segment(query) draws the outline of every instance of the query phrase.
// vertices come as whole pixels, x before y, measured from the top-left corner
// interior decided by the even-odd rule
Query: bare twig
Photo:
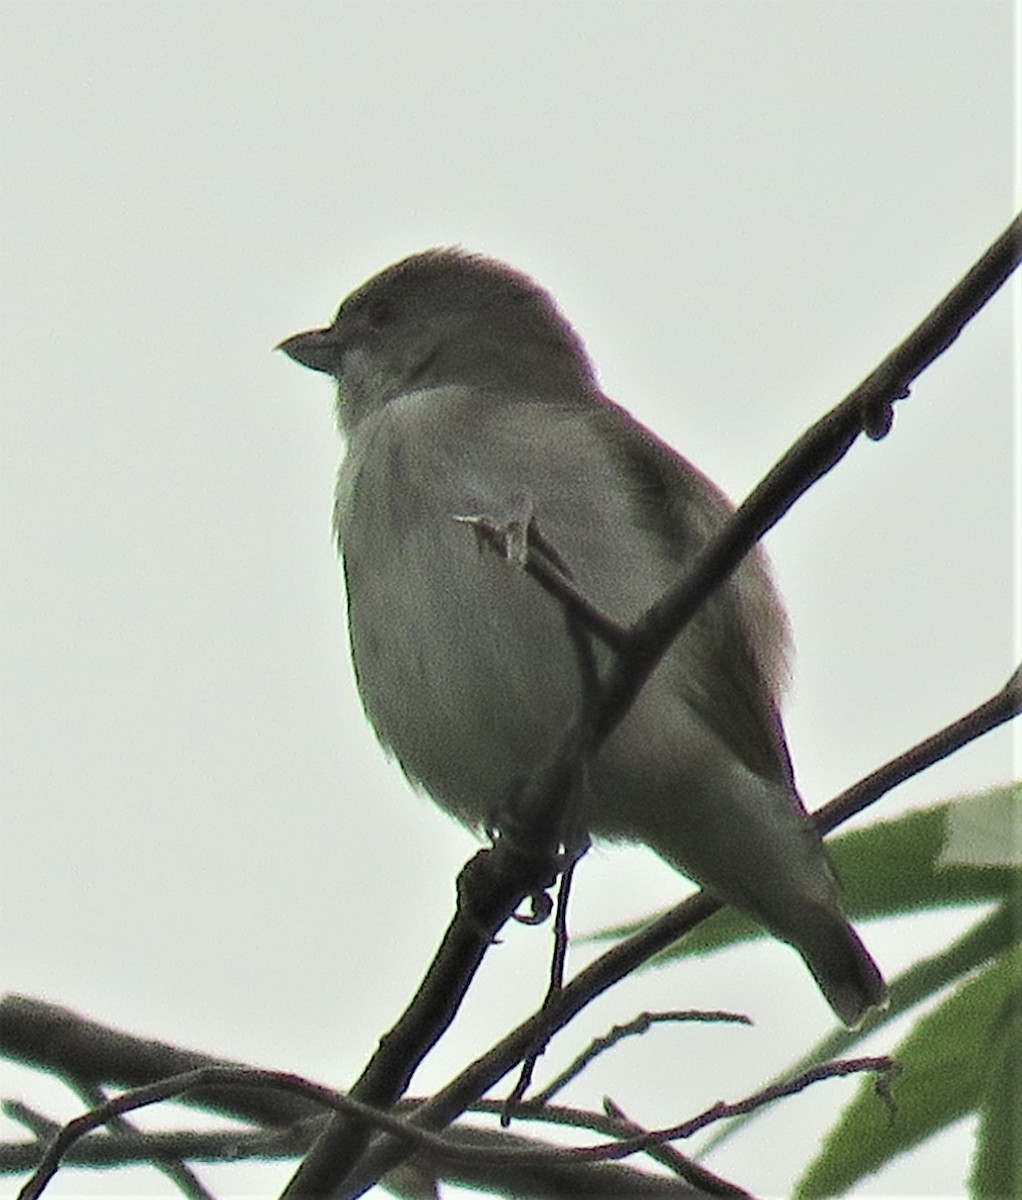
[[[438,1136],[416,1128],[393,1114],[376,1111],[318,1084],[288,1073],[249,1068],[210,1067],[194,1070],[129,1092],[106,1102],[63,1126],[45,1151],[35,1171],[19,1193],[18,1200],[38,1200],[68,1151],[94,1130],[127,1112],[174,1098],[193,1089],[212,1086],[280,1089],[301,1095],[333,1110],[347,1109],[396,1136],[409,1139],[416,1148],[430,1150],[448,1163],[461,1161],[487,1168],[504,1163],[516,1170],[545,1167],[575,1175],[575,1187],[588,1178],[591,1195],[615,1195],[627,1188],[630,1194],[680,1197],[694,1194],[690,1189],[678,1187],[670,1182],[632,1171],[626,1175],[601,1173],[587,1176],[578,1171],[587,1165],[562,1149],[503,1135],[479,1138],[480,1131],[462,1130],[457,1134]],[[148,1158],[157,1154],[157,1140],[150,1140]],[[123,1135],[124,1141],[137,1143],[142,1134]],[[102,1138],[103,1143],[117,1142],[122,1135]],[[240,1147],[246,1134],[234,1134]],[[276,1132],[270,1137],[278,1139],[287,1136]]]
[[[585,628],[612,649],[621,651],[627,643],[629,632],[605,613],[575,585],[568,566],[555,548],[545,538],[534,519],[528,524],[523,567],[527,573],[561,604],[562,608]],[[491,517],[483,515],[455,516],[457,521],[472,528],[478,538],[506,559],[511,533],[506,525]]]
[[[1022,666],[1019,666],[999,692],[972,710],[882,766],[833,799],[813,814],[813,820],[821,833],[827,833],[845,820],[866,808],[887,792],[1022,712]]]
[[[153,1167],[161,1172],[190,1200],[215,1200],[212,1195],[184,1162],[177,1158],[155,1157],[151,1160]],[[74,1089],[91,1109],[98,1110],[106,1103],[108,1098],[100,1087],[86,1080],[76,1079],[71,1083]],[[116,1135],[132,1135],[138,1132],[123,1116],[112,1116],[106,1124],[108,1129]]]
[[[345,1110],[357,1113],[360,1118],[420,1147],[425,1146],[452,1155],[474,1153],[455,1142],[413,1127],[401,1117],[377,1110],[314,1082],[289,1073],[250,1068],[212,1066],[196,1069],[138,1088],[102,1102],[63,1126],[47,1148],[33,1174],[19,1193],[18,1200],[36,1200],[56,1172],[67,1149],[93,1130],[116,1121],[125,1113],[172,1099],[195,1089],[220,1085],[277,1089],[303,1096],[335,1111]]]
[[[557,1200],[565,1194],[616,1197],[624,1196],[693,1197],[692,1188],[630,1167],[603,1163],[574,1162],[530,1139],[473,1127],[454,1126],[435,1149],[423,1147],[416,1152],[415,1167],[428,1179],[439,1175],[453,1183],[497,1191],[512,1189],[524,1199]],[[62,1159],[62,1165],[110,1168],[171,1158],[218,1163],[236,1163],[244,1160],[297,1158],[306,1152],[316,1132],[315,1122],[305,1121],[283,1130],[197,1130],[109,1135],[90,1134],[69,1145]],[[40,1145],[35,1141],[0,1147],[0,1170],[6,1173],[30,1171],[40,1162]],[[682,1179],[689,1179],[708,1196],[733,1194],[703,1183],[700,1169],[689,1163],[688,1174],[675,1166],[688,1160],[668,1148],[646,1152],[648,1156],[663,1162]],[[572,1123],[564,1120],[565,1109],[556,1109],[557,1123],[596,1129],[611,1137],[621,1126],[596,1114],[579,1114]],[[42,1125],[51,1138],[61,1127],[44,1119]]]
[[[546,1052],[546,1041],[532,1048],[522,1062],[518,1078],[504,1102],[500,1120],[501,1127],[506,1129],[510,1126],[515,1110],[530,1087],[535,1070],[540,1058]],[[558,993],[563,985],[563,970],[565,955],[561,950],[561,941],[563,926],[560,920],[562,913],[566,915],[567,907],[564,901],[564,890],[563,879],[569,876],[564,875],[559,894],[557,912],[558,918],[555,947],[552,964],[551,977],[544,1003],[546,1005],[552,996]],[[566,948],[566,939],[563,944]]]
[[[603,1036],[595,1039],[568,1067],[532,1098],[534,1104],[544,1104],[582,1072],[594,1059],[624,1038],[644,1034],[655,1024],[668,1022],[737,1023],[751,1026],[753,1022],[747,1015],[719,1010],[675,1010],[655,1013],[643,1012],[626,1024],[615,1025]]]
[[[287,1130],[181,1129],[170,1131],[138,1131],[111,1135],[90,1133],[68,1146],[60,1160],[63,1167],[113,1168],[133,1165],[152,1164],[172,1159],[223,1164],[254,1160],[300,1158],[307,1150],[318,1130],[313,1123],[303,1122]],[[0,1150],[0,1172],[7,1174],[26,1172],[36,1169],[41,1159],[42,1151],[38,1142],[4,1143]],[[52,1128],[46,1141],[50,1142],[61,1127],[58,1123],[50,1123]]]
[[[516,1119],[580,1130],[589,1130],[615,1139],[649,1132],[628,1119],[614,1102],[605,1097],[603,1113],[528,1100],[523,1102],[516,1111]],[[695,1163],[670,1145],[655,1144],[643,1149],[644,1154],[668,1167],[674,1173],[708,1194],[715,1196],[749,1196],[746,1192]],[[483,1099],[472,1104],[469,1112],[500,1116],[503,1110],[503,1101]]]
[[[175,1101],[263,1125],[252,1132],[242,1129],[85,1136],[71,1145],[62,1161],[67,1165],[114,1166],[171,1158],[231,1163],[247,1158],[301,1158],[323,1127],[323,1106],[314,1099],[274,1088],[245,1086],[253,1078],[250,1068],[235,1062],[238,1072],[209,1073],[205,1085],[174,1097]],[[175,1063],[222,1068],[224,1061],[130,1035],[88,1020],[70,1010],[28,997],[8,996],[0,1000],[0,1052],[13,1059],[67,1077],[70,1065],[94,1079],[112,1082],[161,1083],[174,1073]],[[540,1160],[534,1152],[524,1175],[520,1159],[503,1163],[492,1152],[514,1147],[536,1151],[536,1144],[499,1131],[453,1126],[441,1144],[416,1150],[416,1167],[427,1177],[441,1177],[470,1187],[501,1188],[513,1178],[520,1194],[541,1200],[551,1200],[564,1194],[601,1196],[640,1195],[674,1196],[692,1194],[630,1167],[566,1162],[560,1158]],[[38,1165],[46,1144],[60,1131],[60,1124],[10,1101],[4,1111],[34,1131],[36,1141],[0,1145],[0,1173],[27,1173]],[[445,1153],[451,1139],[458,1148],[475,1147],[477,1157]],[[599,1113],[574,1123],[601,1130]],[[420,1101],[409,1098],[396,1111],[407,1116]],[[552,1119],[563,1123],[566,1108],[551,1108]]]
[[[599,745],[620,722],[635,696],[674,639],[710,593],[726,579],[754,544],[787,513],[798,499],[841,460],[863,431],[875,440],[890,431],[893,402],[909,397],[911,384],[950,345],[1016,269],[1022,257],[1022,216],[1018,216],[961,280],[927,316],[855,389],[797,440],[743,502],[725,529],[697,556],[678,583],[642,617],[630,632],[628,653],[622,656],[606,688],[604,708],[592,733],[592,746]]]
[[[544,1008],[563,988],[566,959],[569,940],[568,919],[571,886],[581,854],[573,856],[561,876],[555,917],[554,944],[548,988],[543,1004]],[[525,1095],[531,1083],[535,1068],[546,1047],[546,1040],[532,1049],[523,1062],[518,1080],[505,1102],[501,1117],[501,1126],[505,1128],[509,1126],[517,1106]]]
[[[750,1193],[683,1155],[671,1145],[664,1143],[647,1149],[646,1154],[667,1166],[689,1182],[714,1196],[753,1199]],[[616,1123],[619,1135],[634,1137],[648,1136],[650,1131],[631,1120],[617,1104],[606,1096],[603,1103],[606,1115]]]
[[[887,1055],[834,1061],[811,1068],[791,1080],[769,1086],[740,1101],[732,1103],[718,1102],[698,1116],[682,1123],[621,1141],[573,1150],[582,1161],[600,1161],[620,1158],[645,1149],[649,1146],[692,1136],[712,1123],[758,1110],[778,1099],[796,1094],[815,1084],[828,1079],[866,1072],[878,1073],[877,1091],[884,1103],[890,1107],[889,1082],[901,1067]]]
[[[25,1126],[35,1137],[38,1142],[48,1142],[58,1131],[61,1126],[21,1101],[4,1100],[1,1107],[4,1114],[11,1119]]]

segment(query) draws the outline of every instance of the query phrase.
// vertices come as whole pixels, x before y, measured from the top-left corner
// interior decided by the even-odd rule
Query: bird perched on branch
[[[677,579],[685,565],[727,522],[733,509],[713,483],[601,392],[582,342],[543,289],[503,264],[453,248],[414,255],[382,271],[343,301],[331,326],[295,335],[280,345],[292,359],[337,379],[337,419],[348,446],[336,492],[335,525],[344,563],[351,644],[359,691],[371,723],[411,780],[470,827],[486,827],[548,754],[583,700],[582,672],[560,603],[522,570],[479,548],[461,519],[481,515],[525,537],[536,527],[580,592],[621,627],[629,626]],[[579,821],[594,836],[640,843],[798,949],[838,1017],[852,1026],[886,998],[881,974],[841,910],[835,876],[795,787],[777,704],[785,672],[786,620],[758,548],[715,591],[668,649],[624,718],[596,753],[572,802]],[[610,651],[599,645],[596,660],[605,667]]]

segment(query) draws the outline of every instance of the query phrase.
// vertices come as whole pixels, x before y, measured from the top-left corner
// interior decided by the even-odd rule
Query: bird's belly
[[[504,807],[522,780],[542,764],[577,711],[580,695],[579,674],[561,610],[519,567],[477,547],[470,531],[451,522],[452,529],[426,544],[411,538],[383,564],[375,553],[372,572],[361,570],[356,557],[346,555],[350,638],[359,690],[367,713],[382,742],[394,753],[408,776],[448,810],[470,825],[485,825]]]
[[[409,778],[465,823],[478,827],[493,821],[513,799],[516,789],[545,763],[578,713],[581,700],[579,665],[560,606],[517,566],[477,547],[469,530],[451,521],[451,529],[428,539],[406,538],[398,550],[372,556],[373,571],[361,570],[357,554],[346,554],[350,635],[359,690],[367,713],[381,741],[395,754]],[[650,831],[685,824],[680,808],[714,802],[706,784],[718,782],[707,766],[719,752],[711,734],[672,684],[686,656],[684,633],[665,666],[657,670],[618,729],[588,767],[577,798],[579,817],[591,833],[605,837],[656,842]],[[610,657],[604,650],[599,656],[605,673]]]

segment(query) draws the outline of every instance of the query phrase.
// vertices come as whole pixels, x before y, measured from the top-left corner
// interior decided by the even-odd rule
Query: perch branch
[[[527,894],[547,885],[553,853],[549,832],[551,813],[561,814],[579,769],[618,725],[670,644],[710,593],[723,582],[755,544],[812,485],[840,461],[863,432],[875,440],[889,432],[895,402],[908,396],[913,380],[953,342],[1017,267],[1022,251],[1022,217],[1017,217],[963,278],[900,345],[840,403],[803,434],[757,486],[718,536],[699,554],[677,584],[632,627],[591,717],[571,723],[554,756],[527,784],[516,806],[520,827],[530,835],[526,854],[511,846],[526,844],[520,837],[500,839],[494,849],[472,859],[459,880],[462,898],[471,895],[472,913],[462,903],[418,994],[352,1090],[352,1095],[381,1108],[400,1097],[417,1065],[450,1024],[495,932]],[[373,1129],[342,1114],[336,1116],[286,1187],[282,1200],[316,1200],[338,1194],[367,1146]],[[488,1071],[468,1089],[474,1093],[454,1103],[446,1088],[417,1114],[433,1128],[444,1125],[495,1081]],[[531,1031],[530,1045],[543,1039],[544,1020],[561,1009],[571,984],[548,1007]],[[701,894],[689,901],[692,916],[704,917],[718,905]],[[343,1195],[359,1194],[348,1186]],[[361,1166],[356,1177],[368,1178]]]

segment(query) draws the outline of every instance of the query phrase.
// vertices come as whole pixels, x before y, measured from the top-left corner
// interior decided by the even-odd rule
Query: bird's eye
[[[395,314],[393,306],[387,299],[375,299],[368,304],[366,311],[366,320],[371,329],[377,330],[385,327],[393,322]]]

